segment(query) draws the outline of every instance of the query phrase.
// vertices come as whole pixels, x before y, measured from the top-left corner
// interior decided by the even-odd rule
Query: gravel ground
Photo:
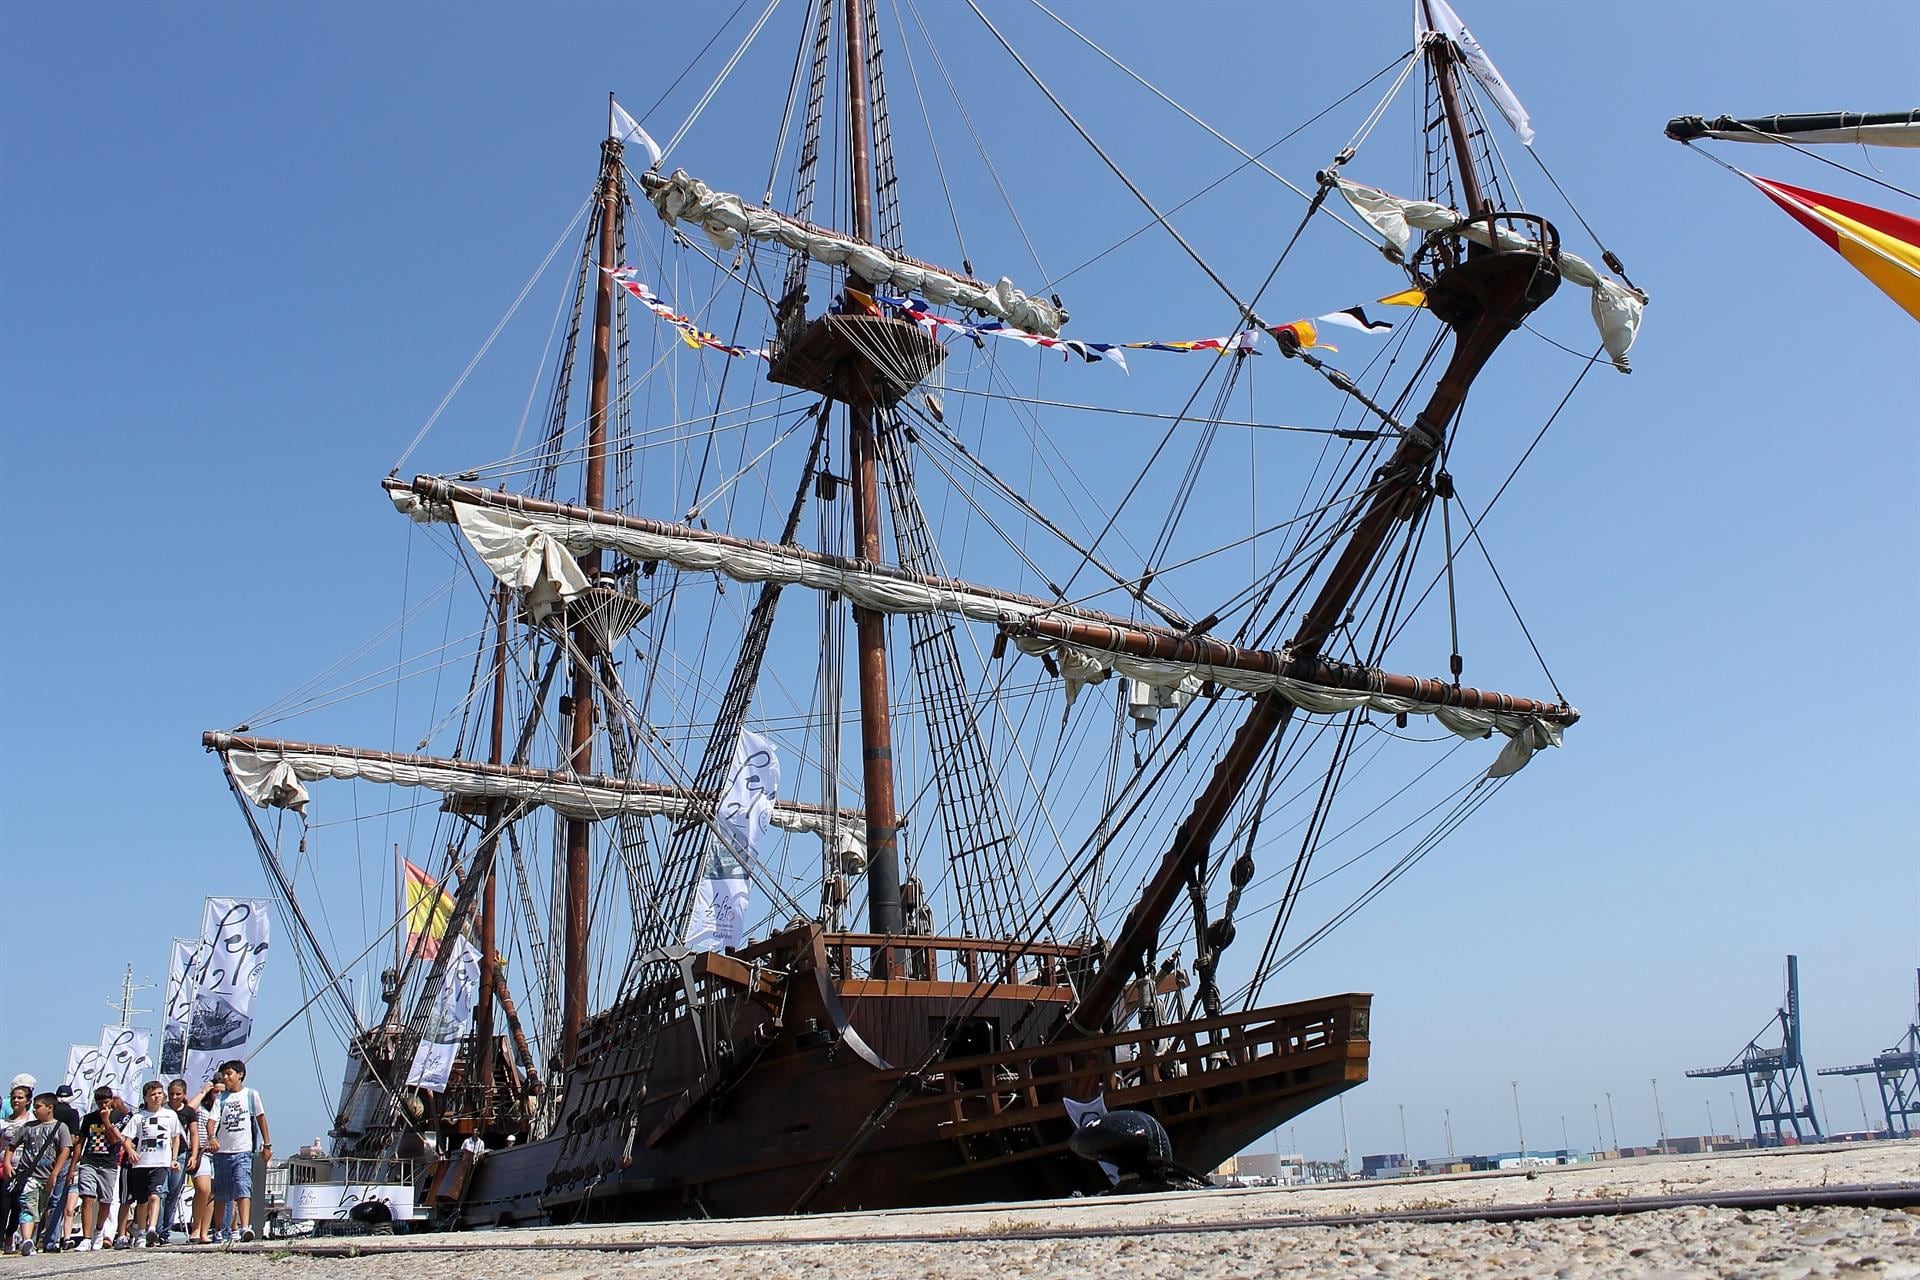
[[[1839,1207],[1763,1211],[1700,1207],[1513,1223],[1402,1223],[1169,1231],[1157,1228],[1344,1214],[1796,1187],[1883,1185],[1920,1182],[1920,1141],[1697,1157],[1661,1157],[1539,1171],[1302,1188],[1225,1190],[1185,1194],[724,1222],[663,1223],[364,1240],[357,1258],[302,1256],[299,1244],[265,1243],[224,1251],[173,1247],[151,1251],[0,1259],[0,1277],[131,1272],[124,1280],[448,1280],[579,1280],[670,1275],[676,1280],[812,1280],[844,1276],[867,1280],[944,1280],[952,1278],[1169,1276],[1550,1277],[1560,1280],[1634,1276],[1920,1280],[1920,1212]],[[1101,1228],[1130,1234],[1032,1240],[1006,1239],[1010,1232]],[[439,1244],[441,1252],[404,1251],[409,1242]],[[888,1238],[911,1234],[949,1237],[932,1242]],[[585,1242],[618,1246],[617,1253],[581,1249]],[[807,1237],[862,1237],[857,1245]]]
[[[1560,1219],[1520,1224],[1380,1225],[1039,1241],[972,1240],[934,1244],[771,1244],[763,1246],[649,1247],[617,1254],[564,1250],[476,1250],[434,1254],[378,1253],[345,1260],[300,1257],[272,1249],[72,1255],[6,1260],[5,1271],[15,1275],[133,1271],[196,1280],[410,1280],[425,1272],[440,1280],[569,1280],[670,1275],[676,1280],[806,1280],[850,1275],[872,1280],[966,1280],[973,1277],[1112,1277],[1117,1270],[1137,1276],[1230,1277],[1307,1276],[1602,1278],[1613,1277],[1741,1277],[1756,1280],[1827,1277],[1920,1279],[1920,1214],[1845,1208],[1757,1212],[1691,1208],[1603,1218]]]

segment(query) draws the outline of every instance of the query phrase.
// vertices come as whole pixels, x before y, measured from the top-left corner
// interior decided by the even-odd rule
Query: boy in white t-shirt
[[[176,1164],[183,1136],[177,1115],[165,1106],[166,1089],[158,1080],[146,1082],[142,1091],[143,1106],[124,1123],[122,1131],[133,1147],[134,1159],[128,1173],[130,1202],[136,1207],[130,1235],[134,1247],[158,1245],[165,1239],[158,1229],[158,1212],[167,1192],[168,1176]]]
[[[204,1087],[199,1104],[202,1109],[212,1109],[216,1120],[210,1147],[213,1169],[214,1234],[224,1242],[250,1243],[255,1237],[251,1227],[252,1167],[256,1131],[261,1154],[270,1160],[273,1150],[266,1115],[258,1092],[246,1086],[246,1068],[242,1059],[222,1063],[214,1079]]]

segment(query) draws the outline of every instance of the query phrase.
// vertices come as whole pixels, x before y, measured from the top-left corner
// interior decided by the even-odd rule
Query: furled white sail
[[[1843,144],[1913,148],[1920,147],[1920,110],[1873,113],[1834,112],[1764,116],[1742,119],[1724,115],[1710,121],[1698,116],[1679,116],[1668,123],[1666,135],[1680,141],[1693,141],[1701,138],[1746,143]]]
[[[1583,257],[1562,251],[1555,260],[1564,279],[1592,291],[1592,313],[1605,350],[1616,367],[1630,372],[1628,356],[1640,326],[1646,303],[1644,296],[1595,270]],[[1462,215],[1452,208],[1430,201],[1405,199],[1366,185],[1340,178],[1337,187],[1355,212],[1406,257],[1412,252],[1414,231],[1435,231],[1462,223]],[[1507,249],[1535,247],[1533,242],[1505,228],[1477,222],[1464,227],[1463,235],[1480,243]]]
[[[627,814],[684,818],[694,810],[687,794],[665,785],[600,776],[572,779],[557,773],[478,766],[459,761],[296,743],[238,745],[213,743],[223,754],[237,786],[258,805],[303,810],[309,796],[302,783],[325,779],[358,780],[434,790],[446,795],[544,805],[571,819],[596,820]],[[808,806],[776,804],[770,824],[784,830],[824,836],[832,827],[841,839],[860,825],[858,815],[836,815]]]
[[[1247,693],[1274,693],[1305,711],[1324,714],[1366,708],[1388,714],[1429,715],[1453,733],[1468,739],[1483,739],[1498,731],[1509,739],[1486,775],[1494,779],[1519,771],[1541,747],[1562,745],[1562,728],[1537,716],[1456,707],[1376,692],[1335,688],[1306,682],[1275,673],[1230,666],[1145,659],[1118,651],[1065,643],[1048,637],[1015,635],[1012,642],[1025,654],[1051,654],[1073,691],[1082,683],[1098,682],[1115,671],[1144,686],[1169,691],[1196,688],[1195,682],[1205,681]]]
[[[461,505],[453,510],[464,535],[485,564],[505,585],[522,594],[529,616],[538,623],[588,588],[589,582],[573,555],[553,536],[524,522],[517,524],[492,518],[480,508]]]
[[[1066,316],[1050,301],[1030,297],[1004,278],[991,287],[889,254],[868,243],[811,226],[745,200],[734,194],[716,191],[679,169],[667,178],[643,178],[647,194],[664,221],[689,223],[701,229],[718,248],[731,251],[740,236],[781,243],[818,262],[845,267],[872,286],[889,286],[904,293],[918,295],[937,305],[955,305],[996,316],[1017,328],[1048,337],[1057,336]]]
[[[576,555],[596,549],[616,551],[639,561],[657,561],[693,572],[714,572],[743,583],[774,582],[836,592],[861,606],[892,614],[945,612],[988,623],[1043,614],[1066,618],[1088,617],[1084,611],[1052,607],[1045,602],[952,582],[872,569],[806,549],[754,542],[661,522],[584,520],[554,513],[505,509],[451,493],[448,500],[423,500],[405,489],[393,489],[396,507],[420,523],[454,521],[500,580],[521,588],[530,547],[562,547]]]

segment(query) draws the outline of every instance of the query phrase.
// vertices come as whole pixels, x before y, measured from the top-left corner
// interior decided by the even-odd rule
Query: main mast
[[[1475,377],[1508,334],[1558,287],[1557,236],[1543,218],[1493,211],[1486,201],[1468,147],[1469,137],[1454,76],[1455,50],[1451,40],[1434,37],[1426,47],[1469,208],[1464,222],[1430,236],[1409,265],[1426,286],[1429,309],[1455,332],[1454,354],[1427,402],[1376,478],[1375,490],[1285,651],[1295,660],[1312,661],[1346,620],[1352,603],[1398,523],[1415,518],[1434,495],[1427,476]],[[1116,938],[1107,959],[1085,990],[1067,1025],[1088,1033],[1102,1029],[1125,986],[1158,942],[1161,924],[1190,885],[1203,882],[1212,844],[1270,745],[1290,721],[1295,705],[1274,693],[1256,695],[1254,704]],[[1537,228],[1537,245],[1526,249],[1486,249],[1464,236],[1467,224],[1522,220]],[[1230,936],[1196,938],[1196,946],[1214,959]]]
[[[566,830],[564,954],[560,1059],[564,1068],[574,1064],[588,1003],[588,893],[592,825],[585,820],[569,819]],[[590,509],[605,506],[608,389],[614,298],[612,274],[603,268],[597,278],[583,502]],[[598,638],[584,620],[571,629],[570,770],[577,776],[592,775]],[[615,267],[616,223],[621,209],[622,144],[611,129],[603,146],[599,183],[600,217],[598,263],[602,268]],[[602,553],[596,548],[578,557],[581,570],[590,583],[601,576]]]
[[[871,932],[883,935],[899,934],[903,928],[891,737],[885,616],[875,610],[854,605],[856,632],[868,859],[868,913]],[[868,110],[865,0],[845,0],[845,32],[850,194],[853,234],[870,244],[875,238]],[[881,557],[877,449],[872,407],[857,397],[848,404],[849,442],[855,557],[864,563],[878,563]],[[879,965],[889,953],[883,950],[875,959]],[[847,288],[855,279],[849,270]]]

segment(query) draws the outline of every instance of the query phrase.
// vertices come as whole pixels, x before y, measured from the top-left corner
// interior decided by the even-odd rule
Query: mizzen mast
[[[1458,51],[1449,39],[1435,35],[1425,45],[1469,209],[1463,221],[1430,234],[1407,264],[1434,315],[1455,332],[1455,349],[1431,396],[1374,480],[1374,490],[1283,653],[1293,662],[1311,664],[1346,621],[1354,601],[1398,524],[1416,518],[1446,481],[1431,474],[1446,436],[1476,376],[1500,344],[1559,284],[1557,232],[1542,217],[1490,208],[1468,147],[1469,134],[1455,73]],[[1062,1031],[1096,1032],[1104,1027],[1124,989],[1158,943],[1161,926],[1189,886],[1203,883],[1214,841],[1277,735],[1284,731],[1296,707],[1276,693],[1261,693],[1241,725],[1133,909]],[[1196,930],[1196,969],[1203,975],[1202,1002],[1217,1003],[1210,975],[1233,935],[1230,918]],[[1477,224],[1482,233],[1501,227],[1521,232],[1526,247],[1489,248],[1473,242],[1466,233]],[[1230,873],[1241,886],[1254,874],[1250,857],[1242,856]],[[1452,675],[1457,686],[1461,671],[1455,655]]]

